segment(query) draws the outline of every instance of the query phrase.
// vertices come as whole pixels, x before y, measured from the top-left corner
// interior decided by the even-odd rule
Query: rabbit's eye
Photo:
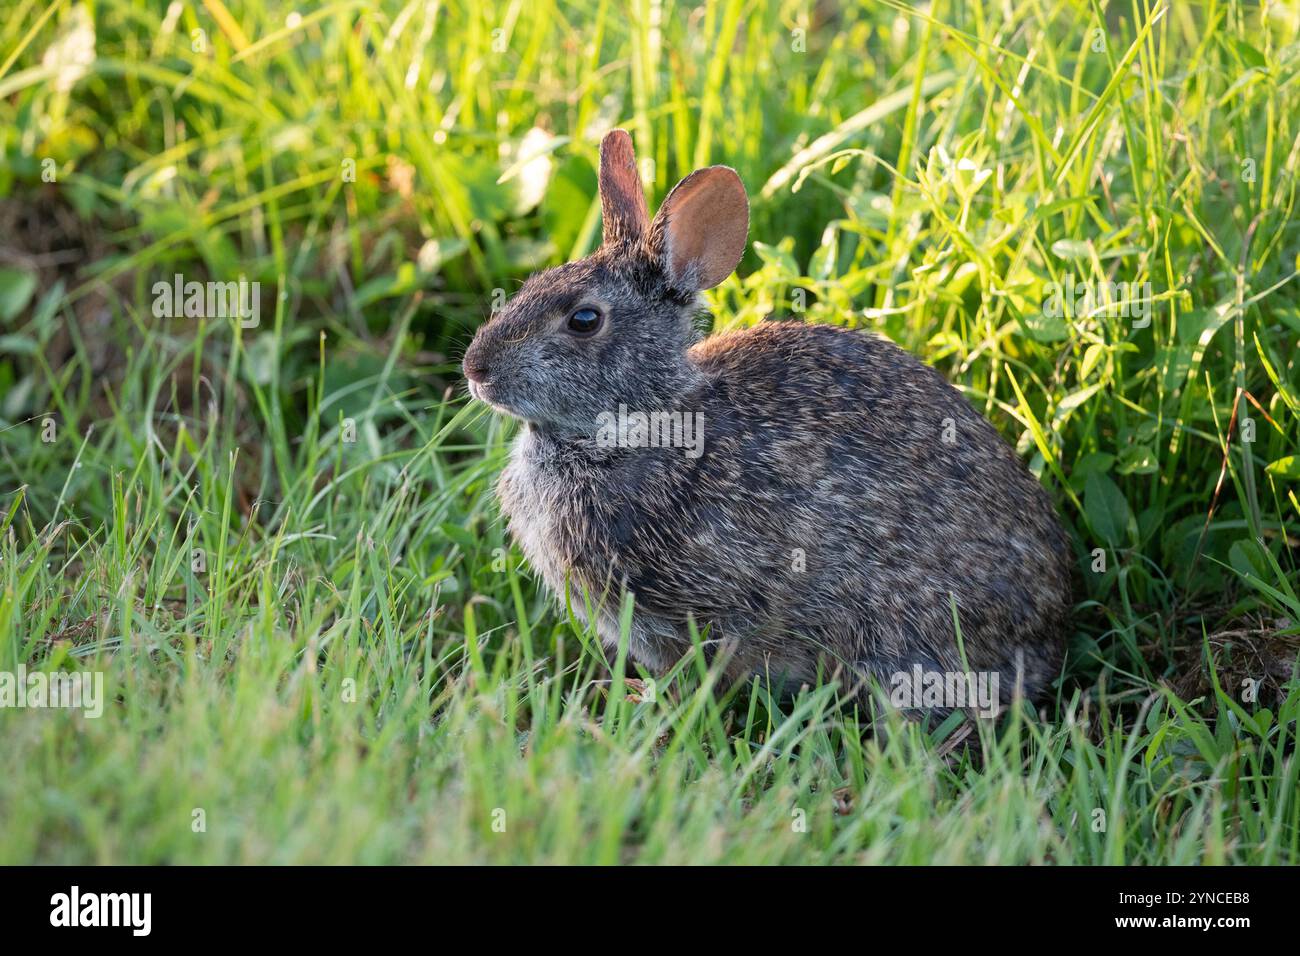
[[[590,308],[583,308],[574,312],[568,319],[567,327],[570,332],[579,335],[589,335],[594,333],[600,326],[602,318],[599,312]]]

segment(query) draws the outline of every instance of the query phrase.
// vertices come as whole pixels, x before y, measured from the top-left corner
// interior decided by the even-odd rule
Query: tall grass
[[[0,860],[60,862],[1297,862],[1299,854],[1296,528],[1299,298],[1300,15],[1287,3],[1047,2],[588,2],[240,4],[2,0],[0,27],[0,671],[100,669],[111,699],[99,720],[55,710],[0,709]],[[457,357],[475,326],[532,268],[587,253],[599,239],[595,143],[612,124],[632,130],[653,204],[687,171],[712,162],[735,166],[752,194],[751,250],[711,300],[719,329],[788,314],[879,331],[938,366],[1016,446],[1055,496],[1078,557],[1076,633],[1055,699],[983,729],[976,761],[953,723],[932,730],[842,708],[830,686],[776,702],[759,686],[722,693],[698,654],[653,684],[544,597],[503,532],[490,492],[511,435],[458,390]],[[154,282],[184,278],[260,281],[262,322],[154,317]],[[1115,292],[1119,302],[1044,307],[1069,282]]]

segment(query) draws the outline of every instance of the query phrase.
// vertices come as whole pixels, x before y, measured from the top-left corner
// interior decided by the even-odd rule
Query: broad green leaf
[[[1081,389],[1061,399],[1057,406],[1057,418],[1063,420],[1070,411],[1082,405],[1102,387],[1098,383]]]
[[[1275,460],[1266,466],[1266,472],[1275,477],[1287,479],[1300,479],[1300,456],[1292,455]]]
[[[1085,351],[1083,359],[1080,367],[1079,378],[1081,382],[1087,379],[1105,354],[1105,347],[1100,344],[1091,344]]]
[[[1147,444],[1136,444],[1125,447],[1120,453],[1116,470],[1122,475],[1137,474],[1151,474],[1158,471],[1158,461],[1155,453]]]
[[[1084,511],[1089,525],[1100,538],[1112,544],[1122,544],[1135,530],[1134,518],[1124,494],[1118,486],[1108,475],[1095,472],[1089,474],[1085,482],[1084,499]]]
[[[1029,337],[1037,342],[1046,343],[1062,341],[1069,338],[1069,325],[1063,317],[1049,316],[1042,313],[1027,313],[1022,317],[1022,322]]]
[[[28,304],[37,287],[37,277],[34,272],[6,267],[0,267],[0,320],[8,321],[14,319]]]
[[[787,243],[783,243],[779,246],[775,246],[755,240],[752,245],[759,258],[766,264],[774,267],[780,277],[787,278],[800,278],[800,269]]]
[[[1089,243],[1083,240],[1071,239],[1061,239],[1054,242],[1051,247],[1053,254],[1062,259],[1079,260],[1087,260],[1090,256],[1090,248]]]

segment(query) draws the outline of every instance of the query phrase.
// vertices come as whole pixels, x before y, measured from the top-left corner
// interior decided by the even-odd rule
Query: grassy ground
[[[1300,859],[1297,501],[1300,15],[1290,3],[1035,0],[823,3],[744,0],[580,2],[243,4],[0,0],[0,670],[101,670],[109,700],[98,720],[61,710],[0,709],[0,862],[484,862],[1293,863]],[[949,724],[931,731],[840,710],[829,687],[779,707],[759,689],[720,696],[697,658],[649,691],[543,595],[502,532],[490,490],[510,437],[506,425],[465,404],[456,359],[478,321],[534,267],[586,252],[598,238],[594,144],[613,123],[633,130],[655,203],[682,174],[712,161],[735,165],[752,193],[752,243],[738,274],[711,294],[718,328],[789,314],[878,330],[940,367],[1005,434],[1054,494],[1078,555],[1076,633],[1055,699],[983,729],[984,762],[966,756]],[[154,282],[185,279],[261,282],[262,321],[154,317]],[[1048,308],[1053,283],[1117,284],[1119,307]]]

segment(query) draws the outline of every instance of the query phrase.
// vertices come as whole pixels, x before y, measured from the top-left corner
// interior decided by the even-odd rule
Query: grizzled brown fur
[[[648,222],[627,134],[616,130],[601,148],[605,245],[591,257],[534,275],[499,314],[480,329],[464,360],[472,394],[525,423],[497,489],[501,507],[526,557],[556,594],[591,595],[602,640],[617,641],[620,589],[636,596],[630,653],[652,671],[664,671],[688,649],[690,620],[722,651],[731,679],[763,673],[801,683],[832,672],[857,690],[872,676],[888,687],[893,673],[911,671],[998,671],[1001,699],[1038,696],[1059,671],[1069,598],[1067,545],[1048,496],[996,432],[941,375],[880,337],[825,326],[775,322],[699,340],[693,328],[698,292],[726,278],[742,254],[748,217],[738,176],[723,166],[695,172],[670,194],[653,223]],[[693,458],[674,447],[601,447],[596,439],[598,414],[629,409],[702,415],[702,453]],[[565,323],[582,308],[596,309],[604,321],[593,336],[574,335]],[[958,653],[951,601],[955,600],[967,660]]]

